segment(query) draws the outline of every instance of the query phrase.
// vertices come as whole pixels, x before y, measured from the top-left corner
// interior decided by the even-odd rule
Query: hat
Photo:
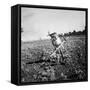
[[[48,35],[51,36],[53,36],[58,34],[55,32],[52,33]]]

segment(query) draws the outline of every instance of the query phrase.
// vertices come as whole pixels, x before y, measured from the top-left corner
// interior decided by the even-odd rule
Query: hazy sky
[[[33,8],[27,8],[23,7],[21,10],[21,24],[23,25],[21,25],[23,29],[24,32],[22,34],[22,40],[25,41],[37,40],[41,38],[42,39],[49,38],[47,37],[48,31],[52,33],[52,32],[63,33],[70,32],[74,30],[79,31],[79,30],[83,30],[85,26],[85,11],[79,11],[65,10],[49,9]]]

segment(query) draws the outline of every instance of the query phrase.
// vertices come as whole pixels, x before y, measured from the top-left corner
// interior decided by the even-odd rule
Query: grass
[[[61,63],[57,64],[57,57],[55,58],[51,58],[49,57],[50,55],[53,51],[53,47],[50,41],[51,40],[41,40],[29,42],[22,42],[21,51],[21,78],[22,82],[37,82],[48,81],[52,81],[69,80],[86,80],[87,76],[87,68],[86,53],[86,49],[85,36],[72,36],[70,37],[66,37],[67,40],[68,41],[63,44],[64,48],[65,49],[61,49],[63,53],[64,58],[63,63]]]

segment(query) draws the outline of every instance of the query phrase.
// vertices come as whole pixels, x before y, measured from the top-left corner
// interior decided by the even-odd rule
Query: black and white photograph
[[[46,82],[58,82],[77,81],[87,81],[88,76],[87,71],[88,73],[87,68],[88,65],[87,60],[87,30],[86,11],[84,10],[76,10],[70,9],[72,10],[66,9],[54,9],[27,7],[21,7],[21,52],[21,62],[20,60],[21,66],[20,65],[21,71],[21,75],[20,73],[21,79],[21,83],[34,83],[41,82],[39,83]]]

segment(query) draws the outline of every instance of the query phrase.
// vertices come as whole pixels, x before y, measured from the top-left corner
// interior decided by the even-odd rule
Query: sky
[[[23,37],[21,37],[23,41],[30,41],[42,39],[48,39],[49,37],[47,36],[49,31],[51,33],[55,32],[59,34],[63,33],[72,32],[73,30],[80,31],[84,29],[85,27],[85,11],[81,11],[69,10],[64,10],[60,9],[62,10],[58,9],[60,10],[54,9],[48,9],[34,8],[30,8],[22,7],[21,10],[21,28],[23,29],[22,36]]]

